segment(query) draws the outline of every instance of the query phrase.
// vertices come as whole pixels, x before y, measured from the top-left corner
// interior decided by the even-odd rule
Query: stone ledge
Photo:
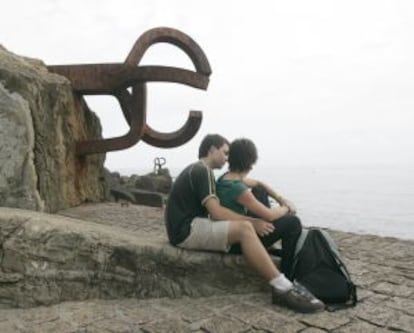
[[[258,332],[288,332],[303,333],[330,332],[334,333],[373,332],[412,332],[414,321],[414,241],[370,235],[363,235],[330,230],[358,288],[359,303],[356,307],[332,313],[327,311],[317,314],[299,314],[282,307],[271,305],[268,291],[250,293],[248,287],[243,293],[235,294],[232,285],[223,293],[219,289],[222,285],[211,289],[218,294],[205,297],[177,297],[171,298],[159,297],[139,299],[139,292],[133,297],[119,298],[121,294],[113,281],[107,282],[113,271],[118,272],[118,285],[138,286],[136,273],[126,269],[127,263],[117,265],[113,270],[96,273],[96,267],[86,272],[79,272],[79,268],[62,270],[58,282],[65,278],[65,285],[60,296],[61,300],[76,296],[83,299],[92,296],[85,293],[93,288],[97,295],[115,300],[94,299],[72,302],[65,302],[51,306],[40,306],[28,309],[0,309],[0,332],[130,332]],[[234,278],[244,264],[242,258],[208,253],[197,253],[182,251],[168,245],[166,241],[162,209],[135,205],[124,206],[118,203],[99,203],[70,208],[58,213],[78,220],[53,216],[61,227],[67,224],[70,232],[77,228],[84,231],[83,238],[88,239],[93,236],[99,240],[93,240],[105,255],[102,245],[107,238],[113,238],[112,245],[122,243],[117,256],[123,258],[122,251],[138,245],[161,244],[166,254],[161,259],[164,265],[167,257],[172,265],[181,265],[176,268],[175,273],[187,273],[186,278],[196,285],[200,281],[210,286],[216,277],[203,272],[195,276],[189,269],[196,269],[205,262],[212,262],[210,266],[218,270],[224,265],[234,265],[236,270],[227,270],[228,278]],[[8,210],[6,220],[4,210],[0,210],[0,244],[4,243],[22,228],[23,224],[39,217],[19,210],[21,221]],[[10,302],[4,296],[9,286],[14,293],[16,284],[29,278],[24,274],[7,272],[0,275],[0,297],[3,307],[16,307],[16,298],[9,298]],[[56,280],[38,280],[35,274],[32,279],[23,285],[40,294],[33,286],[41,286],[50,293],[46,288],[56,287]],[[85,276],[100,286],[77,281]],[[36,304],[50,304],[50,299],[36,300]],[[152,290],[151,279],[145,290]],[[31,295],[27,289],[20,292]],[[202,294],[196,289],[194,296]],[[103,229],[97,228],[96,224],[103,225]],[[78,258],[82,251],[76,249]],[[38,271],[43,267],[36,263]],[[113,292],[107,296],[108,290]],[[226,292],[231,289],[231,295]],[[260,288],[259,282],[255,285]]]
[[[189,252],[174,247],[156,237],[152,238],[147,234],[131,233],[125,229],[67,217],[10,208],[0,208],[0,242],[2,254],[0,264],[0,307],[28,307],[53,304],[65,301],[83,300],[94,298],[108,299],[125,298],[135,298],[139,299],[165,297],[219,295],[229,293],[248,293],[263,290],[265,285],[247,266],[242,257],[203,252]]]

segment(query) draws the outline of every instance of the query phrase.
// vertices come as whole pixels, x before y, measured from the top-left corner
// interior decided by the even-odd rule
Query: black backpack
[[[291,280],[295,280],[304,286],[313,294],[325,303],[328,311],[333,311],[344,308],[355,306],[357,301],[356,286],[352,281],[349,273],[340,257],[336,244],[329,234],[324,230],[314,228],[301,230],[303,231],[297,242],[294,258],[291,271],[288,275]]]

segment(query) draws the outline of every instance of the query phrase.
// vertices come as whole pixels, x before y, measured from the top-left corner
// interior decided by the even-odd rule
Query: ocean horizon
[[[363,234],[368,234],[414,240],[414,165],[382,165],[360,166],[282,166],[266,167],[258,165],[252,171],[249,177],[264,181],[295,204],[298,210],[298,215],[305,227],[313,226]],[[134,174],[144,175],[152,170],[144,170],[121,169],[117,172],[126,175]],[[170,168],[170,173],[174,178],[179,173],[180,168]],[[216,172],[216,176],[223,174],[224,170]]]
[[[364,234],[370,234],[414,240],[414,166],[377,166],[348,166],[334,167],[330,166],[316,167],[303,167],[257,168],[251,176],[265,181],[287,198],[294,202],[298,209],[298,215],[301,219],[304,226],[314,226]]]

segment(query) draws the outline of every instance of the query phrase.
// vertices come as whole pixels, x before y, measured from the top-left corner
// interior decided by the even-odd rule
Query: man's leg
[[[280,276],[279,272],[266,251],[258,237],[252,224],[248,221],[212,221],[206,218],[200,218],[196,217],[193,221],[191,232],[185,241],[177,245],[178,247],[195,250],[201,250],[220,251],[227,252],[229,245],[236,243],[240,244],[247,262],[264,278],[268,281]]]
[[[277,251],[276,255],[282,257],[281,271],[287,274],[289,273],[295,251],[297,240],[301,233],[302,228],[300,220],[295,216],[286,216],[272,222],[276,229],[270,234],[259,238],[260,239],[265,248],[269,250],[270,253],[276,252],[273,248],[271,252],[270,250],[271,246],[278,241],[281,240],[282,244],[282,250],[277,249]],[[237,243],[232,245],[229,251],[230,254],[242,254],[241,244]]]
[[[280,274],[257,235],[254,228],[250,222],[246,221],[230,221],[228,233],[228,241],[229,245],[238,243],[245,258],[252,267],[255,270],[268,281],[270,281],[280,275]]]
[[[257,235],[254,228],[250,222],[246,221],[229,221],[228,238],[229,245],[236,243],[240,244],[243,254],[246,260],[261,276],[267,280],[272,287],[272,303],[286,306],[294,310],[301,312],[316,312],[324,310],[324,304],[302,286],[297,284],[292,284],[284,275],[279,272],[270,257]]]
[[[277,269],[263,245],[259,239],[252,224],[248,221],[230,221],[214,222],[204,218],[195,218],[193,221],[193,228],[188,238],[177,246],[189,249],[198,249],[224,251],[232,244],[238,243],[241,247],[246,260],[254,270],[267,280],[272,287],[272,302],[276,304],[284,305],[301,312],[314,312],[323,309],[323,304],[303,288],[291,282],[282,274]]]

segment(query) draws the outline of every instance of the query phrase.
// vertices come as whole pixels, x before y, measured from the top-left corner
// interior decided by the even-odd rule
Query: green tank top
[[[245,215],[246,211],[245,207],[237,202],[237,198],[245,191],[249,188],[240,180],[226,180],[221,177],[217,180],[216,187],[216,193],[220,200],[220,204],[225,207],[233,211],[242,215]]]

